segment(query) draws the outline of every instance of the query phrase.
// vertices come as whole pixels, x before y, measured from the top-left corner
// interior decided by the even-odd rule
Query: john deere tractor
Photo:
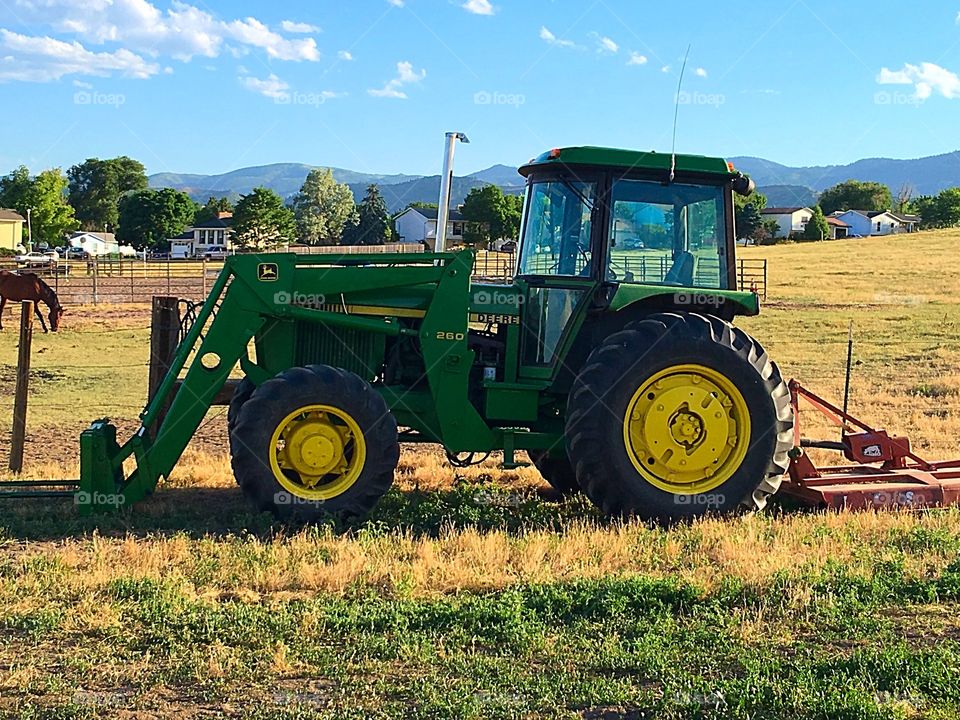
[[[241,255],[231,257],[182,342],[167,377],[142,415],[142,429],[121,447],[109,421],[98,421],[82,435],[81,507],[90,512],[140,500],[170,473],[216,397],[238,366],[243,375],[229,409],[229,440],[235,479],[256,505],[283,517],[314,518],[326,513],[362,516],[390,487],[402,442],[440,444],[456,464],[470,463],[499,450],[508,469],[531,460],[547,482],[563,493],[584,492],[604,513],[652,518],[680,518],[763,505],[780,484],[794,440],[790,395],[776,365],[756,340],[730,323],[738,316],[759,313],[758,296],[736,288],[733,193],[749,194],[753,184],[721,159],[575,146],[544,153],[519,169],[528,182],[515,278],[509,285],[471,283],[475,251],[349,255]],[[126,475],[122,464],[132,456],[137,469]]]

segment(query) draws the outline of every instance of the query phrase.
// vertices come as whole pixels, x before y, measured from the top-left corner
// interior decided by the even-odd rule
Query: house
[[[23,224],[25,221],[23,217],[14,211],[0,208],[0,250],[21,251],[23,247]]]
[[[918,231],[921,219],[919,215],[912,214],[896,213],[891,212],[890,214],[900,222],[901,228],[900,232],[911,233]]]
[[[772,207],[761,210],[761,214],[765,221],[775,220],[778,226],[778,236],[789,237],[794,234],[803,232],[807,224],[813,216],[813,211],[806,207]]]
[[[836,240],[847,238],[850,230],[850,226],[842,220],[836,217],[831,216],[826,218],[826,222],[830,228],[830,239]]]
[[[119,245],[113,233],[79,231],[72,234],[67,241],[68,246],[75,248],[80,248],[90,256],[116,255],[120,253]]]
[[[908,231],[904,229],[902,221],[891,212],[885,211],[848,210],[835,212],[831,216],[849,224],[848,236],[861,237],[888,235]]]
[[[399,242],[425,244],[432,249],[436,240],[438,208],[409,207],[394,217]],[[462,243],[464,239],[464,233],[466,222],[459,209],[450,209],[447,227],[446,239],[448,243]]]
[[[179,235],[169,239],[170,245],[170,257],[175,258],[184,258],[201,256],[211,252],[217,253],[232,252],[233,246],[232,213],[220,212],[217,218],[195,224]]]

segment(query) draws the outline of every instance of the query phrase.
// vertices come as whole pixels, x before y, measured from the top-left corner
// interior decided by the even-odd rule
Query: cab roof
[[[557,148],[540,155],[519,168],[519,173],[526,177],[535,170],[553,166],[602,166],[618,168],[669,172],[671,168],[671,153],[658,153],[654,151],[640,151],[589,146]],[[728,178],[736,177],[737,171],[722,158],[683,154],[676,154],[676,172],[703,173],[712,174]]]

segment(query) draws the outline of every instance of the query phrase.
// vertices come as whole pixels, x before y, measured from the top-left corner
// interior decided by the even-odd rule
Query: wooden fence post
[[[13,419],[9,468],[14,473],[22,472],[26,427],[26,419],[34,310],[34,303],[30,301],[23,301],[21,308],[20,332]]]
[[[99,270],[98,272],[99,261],[95,255],[92,262],[93,266],[92,268],[93,272],[93,303],[95,307],[98,303],[98,278]]]
[[[172,364],[179,342],[180,319],[179,314],[179,298],[164,296],[155,296],[153,299],[151,325],[148,400],[152,401]],[[160,427],[169,405],[169,403],[159,413],[156,428]]]

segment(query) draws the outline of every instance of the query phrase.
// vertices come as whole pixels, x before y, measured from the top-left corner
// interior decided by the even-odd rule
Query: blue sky
[[[643,0],[317,0],[309,3],[142,0],[0,0],[0,92],[5,110],[0,117],[0,174],[23,162],[35,171],[52,166],[66,167],[89,156],[131,155],[151,171],[218,173],[245,166],[289,161],[375,172],[430,174],[438,172],[444,130],[464,130],[473,142],[458,149],[457,174],[499,163],[515,165],[552,146],[587,144],[668,150],[675,102],[680,101],[679,151],[728,156],[754,155],[791,165],[836,164],[874,156],[912,158],[960,149],[960,0],[899,2],[805,0],[648,2]],[[678,73],[688,44],[692,47],[682,94],[677,95]]]

